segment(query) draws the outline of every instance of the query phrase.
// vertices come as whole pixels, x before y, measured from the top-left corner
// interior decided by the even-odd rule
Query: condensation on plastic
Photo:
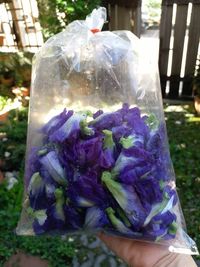
[[[135,35],[128,31],[104,31],[93,34],[91,30],[96,29],[101,30],[106,19],[106,9],[101,7],[96,9],[87,17],[85,21],[75,21],[68,25],[66,30],[50,38],[35,56],[33,64],[31,93],[29,118],[25,181],[25,196],[29,181],[27,175],[28,162],[27,160],[31,147],[41,144],[42,136],[38,130],[51,118],[61,112],[66,107],[77,111],[87,110],[96,111],[99,109],[106,111],[114,111],[124,103],[128,102],[139,107],[144,114],[154,113],[160,122],[164,122],[164,117],[157,64],[141,50],[140,41]],[[167,245],[169,250],[173,252],[189,254],[199,254],[195,243],[186,233],[184,219],[179,202],[175,207],[179,228],[174,240],[166,241],[162,241]],[[25,235],[32,234],[29,223],[24,216],[22,211],[22,216],[17,228],[17,234]],[[171,178],[171,185],[175,186],[175,177],[172,163],[168,168],[168,174]],[[164,142],[168,145],[167,136]]]

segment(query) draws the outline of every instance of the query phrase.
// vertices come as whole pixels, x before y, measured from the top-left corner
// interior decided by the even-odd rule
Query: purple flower
[[[38,172],[37,172],[33,174],[29,183],[29,185],[27,191],[29,198],[30,203],[30,207],[35,210],[37,210],[46,209],[48,205],[46,196],[45,191],[45,185],[42,179],[42,178]]]
[[[93,179],[89,177],[84,176],[80,176],[78,180],[74,182],[70,185],[69,186],[67,193],[68,196],[73,205],[79,207],[87,207],[96,206],[103,207],[107,206],[107,197],[105,192],[102,186]]]
[[[102,209],[98,207],[94,206],[95,207],[88,208],[86,212],[85,218],[85,222],[84,225],[85,229],[96,229],[96,230],[105,226],[109,224],[109,221],[106,214],[103,209]]]
[[[26,187],[28,187],[28,185],[32,176],[35,172],[38,172],[41,166],[41,164],[39,160],[38,154],[37,154],[40,149],[39,147],[32,147],[30,151],[28,157],[28,161],[27,159],[28,164],[26,164]]]
[[[54,117],[47,123],[45,125],[42,129],[42,132],[47,135],[51,135],[58,129],[73,115],[73,111],[72,110],[66,111],[68,110],[64,109],[63,112],[58,115]]]
[[[134,187],[139,196],[144,206],[146,204],[153,205],[153,204],[161,202],[163,198],[163,193],[160,187],[160,185],[159,183],[153,176],[149,175],[147,177],[143,178],[136,179],[135,184],[134,182]]]
[[[76,144],[75,145],[73,153],[75,162],[77,162],[77,165],[82,166],[87,166],[95,164],[100,156],[100,155],[102,151],[102,138],[100,137],[97,137],[86,140],[81,140]]]
[[[172,209],[176,202],[175,201],[176,195],[174,190],[170,190],[170,193],[166,192],[163,193],[163,199],[161,203],[158,203],[151,206],[151,210],[147,217],[146,218],[144,224],[144,226],[148,225],[149,223],[152,219],[153,218],[158,215],[161,214],[161,215],[164,214]]]
[[[124,234],[126,236],[130,237],[141,236],[142,234],[135,232],[134,232],[123,223],[116,215],[114,210],[110,207],[109,206],[106,210],[107,215],[110,221],[114,228],[115,229],[119,232],[118,233]]]
[[[121,137],[119,142],[122,146],[123,148],[128,149],[132,147],[134,147],[143,148],[144,146],[144,137],[141,135],[132,134],[127,137]]]
[[[67,185],[67,180],[65,172],[60,163],[58,159],[57,153],[55,151],[51,151],[46,155],[41,158],[40,157],[40,161],[42,165],[48,172],[53,179],[59,184],[65,186]]]
[[[144,235],[152,239],[152,238],[157,241],[163,239],[167,240],[171,235],[171,238],[174,238],[176,234],[177,230],[176,221],[176,215],[173,213],[169,211],[168,211],[164,213],[160,213],[154,217],[148,225],[144,230]]]
[[[149,165],[154,163],[154,160],[150,152],[147,151],[143,149],[135,147],[132,147],[128,149],[123,149],[116,161],[113,170],[113,172],[118,174],[123,171],[125,167],[130,166],[135,167]]]
[[[89,125],[97,129],[98,130],[111,129],[112,127],[121,125],[122,121],[122,117],[120,113],[118,112],[114,112],[112,113],[104,113],[89,123]]]
[[[37,234],[42,234],[48,231],[57,230],[57,229],[61,230],[64,229],[65,222],[64,205],[64,198],[63,193],[61,189],[56,189],[54,193],[56,202],[53,205],[49,206],[47,210],[41,210],[36,213],[35,218],[33,225],[34,232]]]
[[[73,207],[65,204],[64,209],[66,221],[66,229],[64,229],[70,231],[75,230],[79,230],[83,227],[84,223],[84,213],[79,210],[77,210]]]
[[[141,118],[141,116],[139,108],[135,107],[134,108],[130,108],[124,117],[124,120],[127,124],[129,126],[133,129],[134,133],[143,135],[147,137],[149,134],[149,128],[146,124],[144,120],[144,119]]]
[[[118,180],[123,183],[131,185],[134,185],[135,181],[139,178],[142,178],[147,176],[151,171],[152,166],[149,164],[150,165],[144,164],[139,164],[139,166],[129,165],[124,167],[126,168],[122,169],[118,177]]]
[[[121,125],[113,127],[112,130],[113,136],[116,141],[119,142],[122,137],[126,137],[130,135],[132,133],[132,129],[125,124],[121,124]]]
[[[137,194],[134,188],[131,186],[125,184],[119,183],[113,180],[112,177],[111,173],[104,171],[101,178],[103,183],[104,183],[116,201],[123,210],[134,227],[142,226],[146,217],[145,211]]]
[[[107,130],[103,130],[104,135],[103,140],[103,151],[101,148],[101,153],[98,162],[100,167],[107,169],[111,168],[114,164],[115,162],[115,158],[114,152],[115,148],[115,144],[113,140],[112,131]]]
[[[70,117],[66,122],[49,136],[49,140],[52,142],[59,142],[61,143],[68,139],[76,139],[78,136],[80,132],[80,122],[85,119],[86,115],[84,114],[74,114],[70,116]]]
[[[93,119],[95,119],[104,113],[102,110],[98,110],[97,112],[93,114]]]

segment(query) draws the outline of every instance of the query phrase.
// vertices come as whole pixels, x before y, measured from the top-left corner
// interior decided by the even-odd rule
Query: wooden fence
[[[164,97],[175,99],[180,98],[191,98],[192,94],[192,78],[194,74],[198,53],[200,34],[200,0],[163,0],[162,5],[162,12],[160,30],[160,41],[159,64],[162,92]]]
[[[141,31],[141,0],[125,0],[127,1],[121,0],[110,0],[106,1],[103,1],[103,6],[107,7],[108,13],[108,25],[107,29],[112,31],[115,30],[127,30],[131,31],[137,35],[139,38]]]

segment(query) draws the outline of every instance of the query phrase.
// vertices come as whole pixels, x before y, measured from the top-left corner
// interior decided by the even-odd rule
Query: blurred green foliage
[[[39,17],[41,25],[43,30],[43,34],[45,38],[46,39],[55,34],[63,30],[66,26],[66,25],[75,20],[80,20],[85,19],[86,16],[95,8],[100,5],[101,1],[99,0],[38,0],[39,13],[40,15]]]
[[[45,238],[44,236],[35,238],[35,237],[16,236],[15,231],[20,214],[22,205],[23,189],[24,160],[26,144],[27,120],[27,107],[16,111],[11,111],[7,122],[0,126],[0,133],[6,134],[6,141],[0,140],[0,160],[5,162],[0,169],[4,171],[18,171],[18,182],[12,189],[8,190],[6,179],[0,186],[0,267],[8,260],[10,256],[14,254],[18,251],[24,251],[29,254],[38,256],[49,261],[50,266],[57,267],[71,266],[72,258],[75,252],[74,248],[74,244],[63,240],[59,237],[52,238],[47,236]],[[5,152],[10,152],[10,156],[5,158]]]

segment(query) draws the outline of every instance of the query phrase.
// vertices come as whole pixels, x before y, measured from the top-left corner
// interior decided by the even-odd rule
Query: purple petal
[[[140,166],[135,166],[129,165],[124,168],[120,173],[118,178],[121,182],[126,184],[133,185],[135,181],[139,178],[146,177],[150,172],[152,167],[150,166],[152,165],[142,164],[138,165]]]
[[[100,209],[99,207],[93,206],[95,207],[88,208],[86,212],[84,227],[87,229],[96,229],[101,228],[105,226],[110,223],[109,222],[108,219],[103,209]]]
[[[67,181],[65,172],[60,163],[58,159],[58,157],[55,151],[51,151],[46,155],[41,158],[40,161],[43,166],[48,172],[51,176],[58,184],[65,185],[67,184]]]
[[[82,228],[84,223],[84,214],[79,210],[78,212],[74,207],[68,206],[64,206],[64,210],[66,219],[66,225],[67,229],[72,230],[78,230]]]
[[[98,110],[97,112],[93,114],[93,119],[95,119],[104,113],[102,110]]]
[[[120,113],[118,112],[114,112],[112,113],[104,113],[92,121],[91,121],[89,125],[90,125],[97,129],[97,130],[110,129],[113,127],[121,125],[122,121],[122,117]]]
[[[63,112],[58,115],[54,117],[47,123],[46,123],[42,129],[42,132],[47,135],[51,135],[52,134],[58,129],[73,115],[73,111],[72,110],[66,111],[68,110],[64,109]]]
[[[105,192],[101,184],[98,183],[94,180],[85,176],[81,176],[78,180],[74,182],[70,185],[69,186],[67,194],[70,199],[75,206],[80,204],[80,198],[82,198],[82,200],[87,200],[89,204],[90,203],[94,203],[94,205],[98,205],[99,207],[103,207],[107,205],[107,197]]]
[[[85,116],[87,115],[81,114],[73,114],[62,126],[55,131],[54,131],[52,135],[50,135],[49,140],[52,142],[63,142],[68,139],[75,139],[77,138],[79,133],[80,133],[80,122],[85,119]]]
[[[149,175],[148,177],[137,179],[134,184],[134,187],[140,198],[143,204],[145,205],[145,203],[150,205],[161,202],[163,198],[163,193],[161,189],[160,188],[159,182],[153,177]]]
[[[132,186],[121,184],[115,181],[111,178],[111,174],[108,172],[103,172],[102,179],[102,180],[115,199],[119,205],[123,210],[134,227],[137,227],[142,226],[146,217],[145,211],[137,194],[135,190]]]
[[[74,153],[75,159],[78,165],[82,166],[86,166],[96,163],[101,153],[102,149],[102,138],[97,137],[86,140],[82,140],[78,142],[75,146]]]
[[[114,149],[107,149],[103,151],[102,151],[98,160],[99,166],[105,169],[109,169],[114,166],[115,161],[114,154]]]

